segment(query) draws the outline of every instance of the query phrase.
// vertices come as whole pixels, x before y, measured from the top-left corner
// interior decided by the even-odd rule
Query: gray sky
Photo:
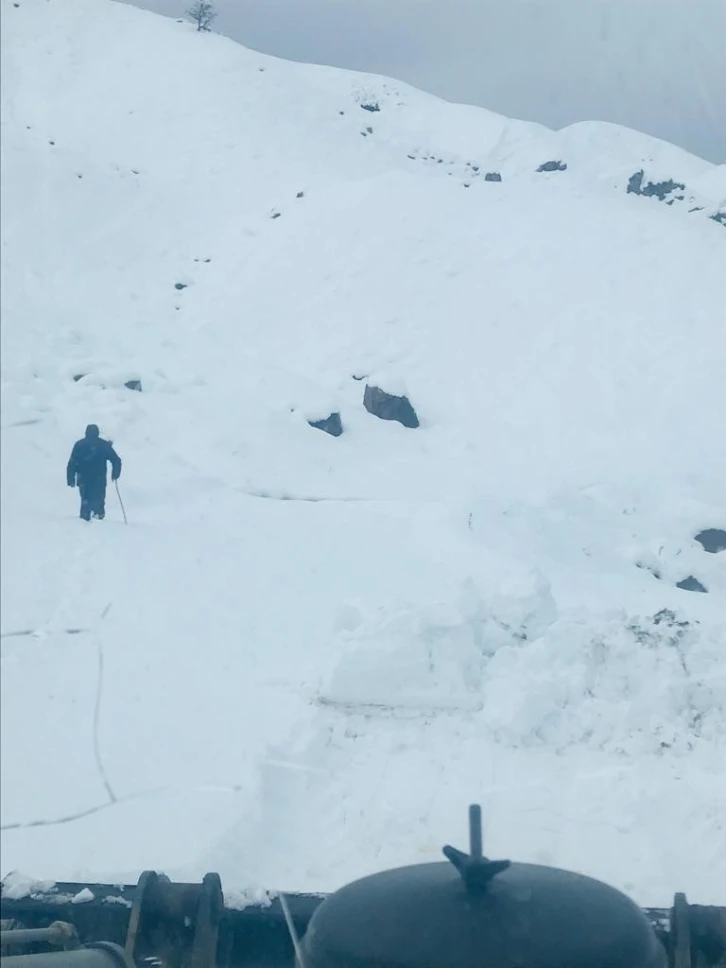
[[[576,121],[594,119],[627,125],[680,145],[712,161],[726,164],[726,0],[216,0],[216,30],[254,49],[285,58],[368,71],[394,77],[451,100],[473,103],[512,116],[559,127]],[[172,16],[182,16],[190,0],[138,0],[139,6]]]

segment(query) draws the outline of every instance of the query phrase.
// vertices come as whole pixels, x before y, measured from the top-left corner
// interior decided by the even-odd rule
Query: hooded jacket
[[[84,485],[91,484],[101,484],[105,485],[107,477],[107,462],[111,462],[112,472],[112,480],[117,480],[120,476],[122,463],[110,442],[101,438],[97,426],[92,424],[87,427],[84,438],[74,444],[67,467],[67,482],[69,486],[74,486],[77,482]]]

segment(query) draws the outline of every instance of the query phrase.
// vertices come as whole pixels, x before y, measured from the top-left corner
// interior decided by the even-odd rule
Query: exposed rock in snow
[[[419,424],[419,419],[407,396],[398,396],[387,392],[379,387],[367,385],[364,392],[364,405],[367,411],[383,420],[396,421],[408,428],[417,428]]]
[[[540,165],[537,169],[538,173],[546,172],[563,171],[567,170],[567,164],[560,160],[551,160]]]
[[[669,179],[658,182],[649,181],[644,184],[645,173],[642,169],[632,175],[628,183],[627,190],[628,194],[635,194],[658,198],[661,202],[673,195],[673,199],[682,201],[686,197],[682,193],[686,191],[686,186],[682,183]]]
[[[695,540],[700,543],[706,552],[713,554],[726,550],[726,530],[718,528],[709,528],[701,531],[695,535]]]
[[[677,582],[676,585],[679,589],[685,590],[693,592],[707,593],[708,589],[694,576],[691,575]]]
[[[342,435],[343,431],[343,427],[340,414],[339,412],[332,412],[329,416],[319,420],[312,420],[308,421],[309,425],[314,428],[321,430],[335,437]]]

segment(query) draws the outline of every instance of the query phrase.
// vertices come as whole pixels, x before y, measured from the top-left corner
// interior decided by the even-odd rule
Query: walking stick
[[[115,487],[121,508],[124,522],[127,526],[128,522],[123,502],[120,493],[117,480],[115,483]]]

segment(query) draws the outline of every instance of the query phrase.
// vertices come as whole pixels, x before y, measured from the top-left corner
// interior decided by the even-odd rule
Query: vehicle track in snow
[[[3,638],[16,640],[31,638],[39,645],[39,649],[29,652],[20,642],[5,642],[3,649],[3,658],[22,663],[32,677],[35,664],[44,661],[48,649],[62,651],[69,636],[75,641],[86,641],[90,647],[74,655],[81,661],[96,664],[97,670],[93,700],[89,709],[92,755],[101,784],[108,799],[108,803],[98,804],[52,820],[17,821],[2,826],[3,830],[67,822],[90,814],[115,802],[117,798],[104,766],[100,742],[100,726],[102,715],[104,660],[102,623],[111,609],[110,601],[94,615],[93,601],[89,602],[89,593],[95,577],[104,572],[97,562],[101,536],[90,534],[79,534],[68,561],[53,559],[47,560],[40,568],[38,585],[54,590],[49,598],[53,602],[47,619],[36,628],[4,633]],[[47,729],[53,729],[53,717],[49,710],[45,720]]]

